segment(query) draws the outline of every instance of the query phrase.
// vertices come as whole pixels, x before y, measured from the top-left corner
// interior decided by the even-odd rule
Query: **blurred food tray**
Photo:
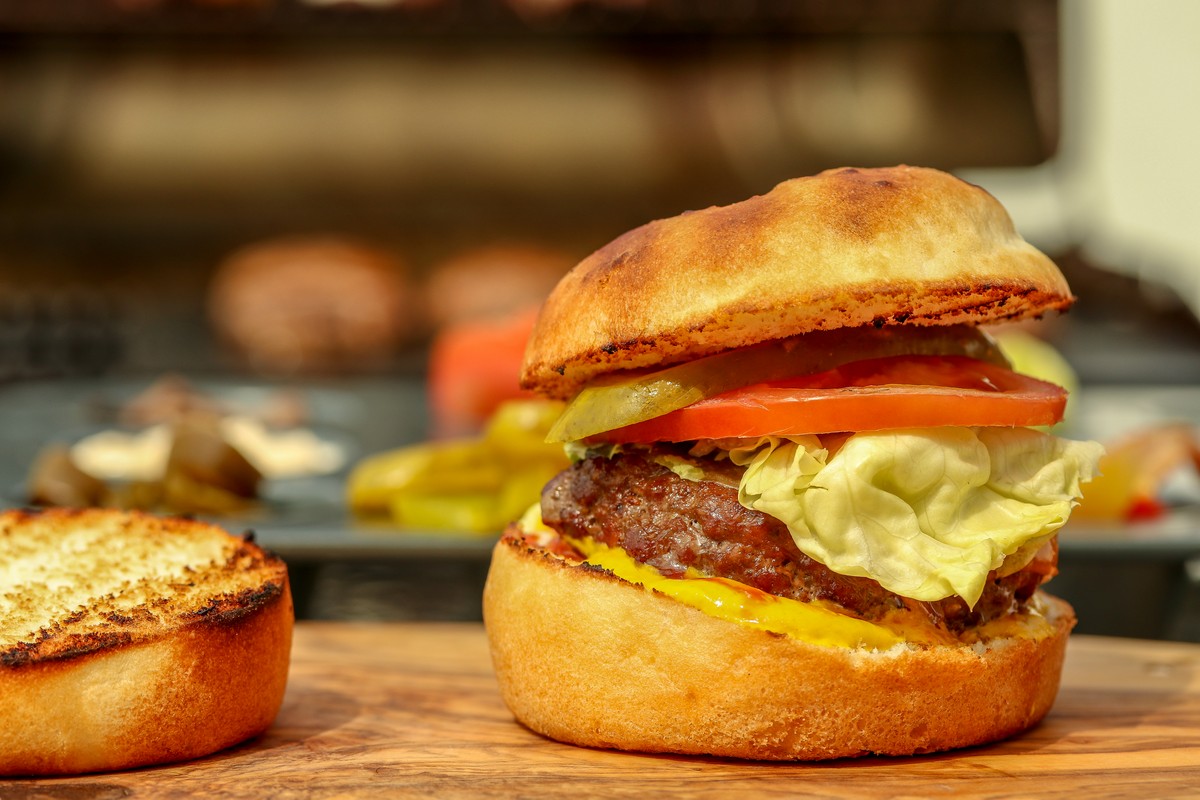
[[[189,378],[194,388],[231,408],[244,409],[265,405],[273,394],[288,392],[300,399],[306,426],[345,445],[347,461],[342,469],[329,475],[268,481],[261,511],[252,516],[219,520],[232,530],[254,530],[259,540],[284,556],[300,559],[456,558],[485,559],[496,537],[426,531],[401,531],[384,524],[355,520],[344,504],[345,479],[357,458],[426,439],[431,428],[424,380],[418,376],[360,377],[299,382],[267,382],[224,376]],[[9,505],[21,505],[24,478],[39,450],[52,441],[67,441],[116,422],[118,410],[153,384],[160,376],[105,379],[71,379],[19,382],[0,387],[0,438],[5,454],[0,463],[0,479]],[[1107,441],[1160,421],[1186,421],[1200,425],[1200,386],[1087,386],[1074,397],[1066,436]],[[1064,531],[1060,541],[1064,554],[1090,557],[1178,560],[1200,555],[1200,506],[1177,508],[1160,520],[1134,524],[1097,524],[1074,519]]]
[[[1099,523],[1083,520],[1072,520],[1059,532],[1060,554],[1098,559],[1125,560],[1157,560],[1178,561],[1200,556],[1200,507],[1174,508],[1159,519],[1126,523],[1121,522]]]
[[[330,560],[427,559],[486,560],[496,537],[426,531],[400,531],[385,524],[362,522],[350,516],[343,498],[346,477],[356,460],[368,454],[423,440],[430,428],[423,379],[406,377],[361,377],[299,383],[254,381],[230,377],[188,378],[194,388],[229,408],[244,409],[261,406],[277,393],[286,392],[299,397],[306,427],[343,445],[347,458],[345,466],[333,474],[266,481],[261,507],[251,515],[213,519],[233,532],[254,531],[258,541],[289,560],[315,562]],[[107,427],[118,428],[118,411],[158,380],[157,378],[83,379],[19,382],[0,387],[0,435],[5,457],[0,462],[0,480],[6,506],[23,506],[25,478],[40,449],[53,442],[69,444],[84,435]]]
[[[284,557],[292,568],[300,614],[315,616],[474,618],[495,535],[399,530],[389,525],[355,520],[345,507],[345,479],[356,458],[425,439],[430,428],[424,381],[418,377],[358,378],[285,384],[216,377],[194,380],[195,387],[233,405],[251,406],[282,389],[300,394],[310,427],[346,443],[348,464],[335,474],[268,481],[259,514],[218,521],[233,532],[253,530],[259,542]],[[1079,632],[1200,640],[1200,587],[1189,577],[1187,565],[1200,557],[1200,503],[1178,507],[1160,519],[1135,524],[1071,521],[1060,535],[1060,572],[1049,588],[1073,603],[1079,613]],[[0,386],[0,430],[5,456],[0,462],[0,487],[7,487],[7,504],[20,506],[25,475],[41,447],[114,422],[114,411],[151,385],[156,378],[31,381]],[[1134,387],[1085,387],[1075,398],[1068,436],[1109,441],[1141,426],[1164,421],[1200,421],[1200,386]],[[430,597],[451,598],[446,608],[429,609]],[[372,592],[352,592],[373,581]]]

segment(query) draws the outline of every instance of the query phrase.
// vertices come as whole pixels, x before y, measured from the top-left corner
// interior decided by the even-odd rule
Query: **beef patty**
[[[625,451],[612,458],[594,457],[580,461],[554,478],[544,489],[541,502],[543,523],[564,535],[576,538],[591,537],[597,542],[626,550],[635,560],[653,566],[667,576],[680,577],[690,567],[705,575],[732,579],[775,595],[804,601],[829,600],[865,619],[874,620],[899,607],[922,608],[935,623],[955,632],[1017,609],[1030,597],[1045,577],[1045,569],[1027,568],[999,579],[993,574],[974,610],[958,597],[927,603],[903,599],[869,578],[840,575],[798,550],[784,522],[739,504],[736,486],[708,480],[686,480],[637,451]]]

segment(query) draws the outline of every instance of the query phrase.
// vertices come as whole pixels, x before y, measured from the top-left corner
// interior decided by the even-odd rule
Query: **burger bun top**
[[[659,367],[728,350],[814,331],[864,326],[976,324],[1028,318],[1067,308],[1075,299],[1056,265],[1019,235],[1003,206],[985,190],[936,169],[901,166],[875,169],[841,168],[781,183],[770,192],[731,205],[690,212],[649,223],[628,232],[584,259],[561,280],[543,306],[527,347],[521,386],[558,399],[569,398],[590,380],[621,370]]]

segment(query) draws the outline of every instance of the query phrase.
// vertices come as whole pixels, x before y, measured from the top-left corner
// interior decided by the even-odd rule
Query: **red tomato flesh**
[[[498,406],[506,400],[533,396],[519,388],[518,378],[525,347],[536,317],[536,308],[530,308],[499,318],[458,323],[441,329],[432,343],[428,373],[428,395],[435,437],[444,438],[478,433]]]
[[[899,356],[853,362],[829,371],[786,380],[747,386],[705,399],[665,415],[594,436],[592,440],[622,443],[809,434],[942,426],[1020,426],[1051,425],[1061,420],[1068,395],[1063,388],[987,362],[960,356]]]

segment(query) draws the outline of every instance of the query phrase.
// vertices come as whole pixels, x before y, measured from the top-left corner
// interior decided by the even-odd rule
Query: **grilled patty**
[[[736,487],[710,480],[687,480],[636,451],[625,451],[612,458],[594,457],[583,460],[556,476],[544,489],[541,504],[544,523],[567,537],[591,537],[597,542],[626,550],[633,558],[675,578],[691,567],[705,575],[729,578],[772,594],[804,601],[823,600],[834,602],[863,619],[874,620],[899,607],[921,607],[935,623],[955,632],[1015,610],[1034,593],[1045,572],[1028,568],[1002,578],[993,577],[973,610],[956,596],[928,604],[902,598],[868,578],[840,575],[800,552],[784,522],[739,504]]]

